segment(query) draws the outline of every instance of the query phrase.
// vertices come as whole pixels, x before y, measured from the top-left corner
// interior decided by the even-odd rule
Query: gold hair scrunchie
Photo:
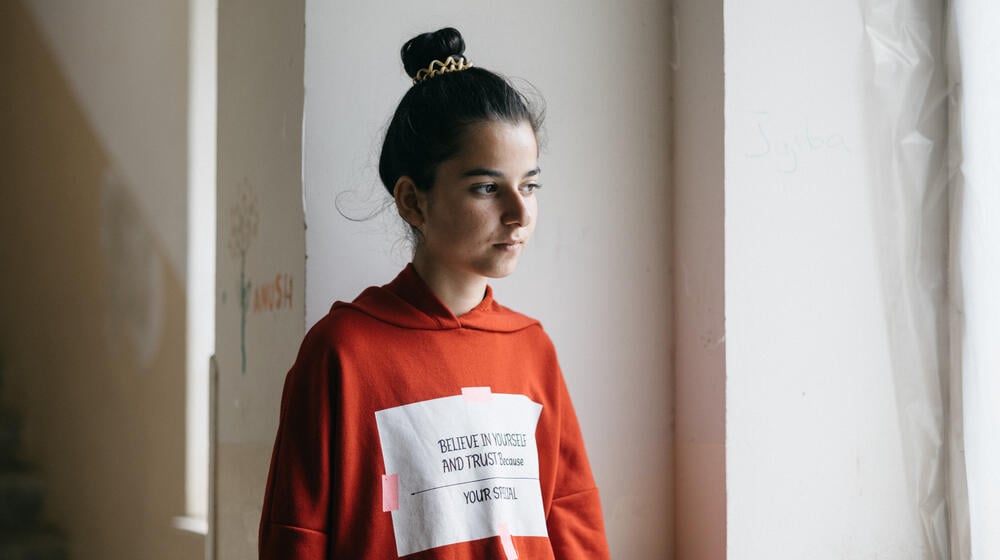
[[[457,60],[454,56],[450,56],[443,62],[434,59],[426,68],[419,69],[413,80],[414,84],[419,83],[436,76],[451,72],[463,71],[473,66],[472,61],[467,61],[464,56],[459,56]]]

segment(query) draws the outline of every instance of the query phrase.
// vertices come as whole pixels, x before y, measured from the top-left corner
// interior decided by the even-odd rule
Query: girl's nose
[[[516,190],[506,196],[504,212],[502,216],[502,223],[505,225],[516,225],[522,227],[526,227],[531,223],[532,217],[528,198],[522,195],[520,191]]]

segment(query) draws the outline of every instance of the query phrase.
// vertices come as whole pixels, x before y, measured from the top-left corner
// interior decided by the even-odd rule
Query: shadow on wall
[[[162,332],[164,310],[163,263],[151,233],[131,192],[116,173],[108,170],[102,179],[100,213],[100,241],[107,278],[105,286],[108,298],[106,332],[112,347],[124,340],[126,346],[118,349],[128,351],[140,369],[148,369],[156,356]]]

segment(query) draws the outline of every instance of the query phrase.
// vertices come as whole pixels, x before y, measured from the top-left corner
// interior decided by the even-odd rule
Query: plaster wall
[[[723,8],[722,0],[676,0],[673,23],[674,42],[670,59],[673,71],[673,171],[674,213],[673,236],[675,279],[673,287],[674,325],[674,462],[675,558],[705,560],[726,558],[726,499],[725,428],[726,347],[724,245],[725,184],[723,142],[724,135]]]
[[[261,0],[220,0],[218,16],[218,148],[216,286],[216,356],[217,372],[214,492],[216,507],[211,520],[214,558],[241,560],[256,557],[258,527],[267,472],[276,429],[283,380],[304,334],[305,235],[302,208],[302,105],[303,101],[304,1],[276,2]]]

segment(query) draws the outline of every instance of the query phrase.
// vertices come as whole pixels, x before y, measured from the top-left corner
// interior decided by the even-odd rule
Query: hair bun
[[[431,33],[426,33],[416,36],[405,43],[401,50],[401,56],[405,70],[411,78],[415,78],[418,71],[429,66],[433,60],[443,61],[450,56],[462,56],[465,50],[465,43],[458,29],[447,27]]]

